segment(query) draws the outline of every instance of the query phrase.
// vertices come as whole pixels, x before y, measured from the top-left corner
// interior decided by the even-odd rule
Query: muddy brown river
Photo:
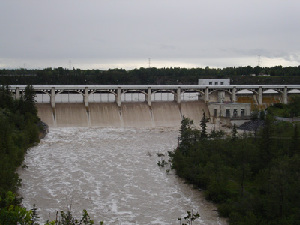
[[[194,189],[176,176],[174,171],[166,172],[169,166],[161,168],[156,163],[163,158],[157,157],[157,153],[165,154],[164,160],[168,160],[167,152],[172,150],[177,146],[178,129],[168,129],[92,128],[84,128],[51,128],[46,138],[37,146],[29,150],[25,160],[26,168],[18,170],[22,181],[20,193],[23,197],[23,205],[28,209],[36,205],[40,218],[41,223],[55,218],[56,211],[71,209],[73,215],[80,217],[82,210],[86,209],[96,224],[103,220],[105,224],[180,224],[177,218],[185,216],[187,211],[199,212],[200,216],[193,224],[205,224],[209,225],[226,224],[225,219],[218,217],[215,206],[205,200],[201,191]]]

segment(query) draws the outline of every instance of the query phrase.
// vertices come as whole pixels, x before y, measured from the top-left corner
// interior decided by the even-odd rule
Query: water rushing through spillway
[[[176,176],[172,170],[167,175],[166,168],[161,168],[156,164],[161,159],[156,153],[164,153],[167,161],[167,152],[172,150],[177,146],[178,129],[163,129],[79,128],[52,128],[46,138],[37,146],[29,150],[25,160],[27,167],[18,171],[23,182],[19,193],[24,197],[23,205],[28,208],[37,207],[41,222],[55,218],[56,210],[66,210],[70,208],[75,216],[80,217],[82,209],[86,209],[95,221],[103,220],[105,224],[179,224],[178,217],[185,217],[187,209],[200,212],[200,218],[192,224],[226,224],[225,219],[219,218],[212,204],[205,201],[202,192],[194,189]]]
[[[153,102],[150,108],[145,102],[140,102],[122,103],[121,107],[119,107],[114,103],[91,103],[87,109],[82,103],[59,103],[55,105],[55,109],[51,108],[51,104],[37,104],[38,114],[41,119],[51,127],[104,127],[127,128],[131,127],[140,128],[169,127],[179,126],[183,115],[184,116],[190,118],[197,124],[200,122],[204,111],[208,116],[209,114],[207,106],[203,101],[191,101],[187,102],[182,102],[180,105],[174,102]]]

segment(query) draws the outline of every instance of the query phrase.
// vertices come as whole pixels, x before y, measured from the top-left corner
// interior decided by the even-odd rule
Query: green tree
[[[60,212],[60,218],[56,218],[55,220],[51,221],[47,221],[45,225],[93,225],[94,223],[94,221],[90,219],[90,217],[87,211],[85,210],[83,210],[81,219],[78,219],[74,218],[74,217],[70,211],[65,212],[63,211]],[[102,223],[104,222],[100,222],[100,225],[104,224]],[[58,212],[57,213],[58,215]]]
[[[289,156],[291,157],[295,155],[295,154],[299,154],[300,152],[299,134],[299,130],[297,122],[294,126],[294,132],[292,138],[291,144],[289,150]]]
[[[201,132],[201,138],[207,138],[208,134],[207,136],[206,126],[207,127],[206,123],[209,121],[209,118],[207,118],[204,111],[203,112],[202,118],[200,122]]]
[[[183,116],[183,118],[181,121],[180,133],[179,142],[180,140],[179,149],[184,153],[182,154],[187,154],[187,151],[191,144],[193,137],[193,128],[192,130],[193,121],[188,118],[187,118]]]
[[[260,146],[260,155],[261,157],[260,161],[262,166],[265,165],[266,165],[271,161],[273,152],[273,145],[274,143],[272,137],[274,129],[273,125],[274,123],[274,119],[271,115],[267,115],[265,120],[265,124],[260,133],[261,133]]]
[[[22,104],[24,108],[23,108],[25,113],[28,112],[35,115],[37,114],[37,110],[35,104],[35,99],[34,99],[36,95],[35,96],[35,92],[32,86],[31,85],[27,85],[25,88],[24,103],[20,103]]]
[[[298,96],[293,96],[290,105],[289,103],[290,107],[290,116],[293,117],[298,117],[300,114],[299,115],[300,109],[300,97]]]
[[[231,140],[232,139],[234,141],[238,138],[238,134],[237,129],[235,123],[232,128]]]
[[[34,89],[32,85],[28,85],[25,87],[25,91],[24,100],[27,102],[34,103],[35,101],[34,99],[36,95],[35,96],[35,92]]]
[[[7,193],[3,202],[0,198],[0,202],[2,206],[0,210],[0,224],[11,225],[19,224],[22,225],[35,225],[34,221],[32,220],[32,216],[33,212],[29,210],[28,212],[25,208],[19,206],[19,205],[15,203],[17,202],[16,197],[12,192],[7,192]]]

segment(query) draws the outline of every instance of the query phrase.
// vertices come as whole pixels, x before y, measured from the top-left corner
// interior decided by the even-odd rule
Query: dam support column
[[[263,95],[262,91],[262,87],[260,85],[258,92],[258,104],[261,105],[262,105],[262,95]]]
[[[236,87],[233,87],[232,92],[232,102],[235,103],[236,101]]]
[[[151,95],[152,91],[151,93],[151,87],[148,87],[147,98],[147,102],[149,107],[151,107]]]
[[[50,99],[52,109],[55,110],[55,88],[53,87],[51,89],[51,93],[50,98],[51,100]]]
[[[84,94],[84,102],[87,116],[88,126],[89,128],[91,125],[90,117],[89,104],[89,98],[88,87],[85,87]]]
[[[86,110],[89,111],[88,102],[89,104],[88,100],[89,102],[88,97],[89,97],[88,92],[88,87],[85,87],[84,98],[84,102]]]
[[[118,107],[121,107],[121,87],[117,87],[119,88],[116,90],[115,102],[117,103]]]
[[[176,93],[175,92],[174,100],[179,104],[181,104],[181,89],[179,86]]]
[[[15,98],[17,100],[21,99],[20,98],[20,92],[19,87],[16,87]]]
[[[205,103],[208,103],[209,101],[209,92],[208,87],[206,87],[205,92]]]
[[[176,94],[175,92],[174,100],[177,102],[181,118],[182,118],[181,103],[181,87],[178,87],[177,90]]]
[[[53,122],[54,126],[56,126],[56,120],[55,105],[55,87],[53,87],[51,88],[50,101],[52,110]]]
[[[282,96],[283,94],[282,98],[283,100],[283,104],[287,104],[288,103],[287,92],[287,87],[285,86],[283,90]]]

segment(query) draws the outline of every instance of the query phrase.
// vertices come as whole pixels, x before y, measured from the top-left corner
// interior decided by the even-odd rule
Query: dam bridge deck
[[[124,100],[121,96],[130,93],[140,93],[144,95],[144,99],[150,108],[153,100],[153,94],[158,93],[169,93],[173,95],[174,101],[180,104],[184,93],[197,93],[198,97],[206,102],[211,102],[210,96],[216,93],[225,93],[230,96],[230,101],[234,103],[237,99],[237,95],[244,93],[250,93],[256,97],[259,105],[263,103],[262,99],[264,94],[268,94],[270,90],[281,96],[282,102],[286,104],[288,101],[288,95],[294,92],[300,92],[300,85],[34,85],[32,86],[36,94],[45,94],[49,96],[49,101],[53,109],[55,108],[55,104],[56,102],[55,97],[60,94],[78,94],[82,95],[85,107],[89,108],[89,96],[96,94],[109,94],[113,96],[119,108]],[[8,87],[15,95],[18,100],[25,90],[26,85],[12,85]]]
[[[183,116],[190,118],[198,125],[204,111],[208,116],[216,110],[216,106],[213,102],[220,102],[220,98],[225,103],[233,103],[235,104],[224,104],[233,106],[229,110],[233,116],[235,110],[242,115],[242,111],[248,115],[248,110],[238,108],[240,98],[245,95],[255,100],[256,104],[264,104],[265,98],[272,93],[284,103],[288,103],[288,96],[296,92],[300,93],[300,85],[211,85],[207,86],[201,85],[33,85],[34,92],[43,99],[37,102],[38,116],[51,127],[86,126],[111,127],[166,127],[179,126]],[[11,85],[9,88],[14,95],[16,99],[21,98],[25,91],[26,85]],[[75,96],[79,98],[75,101],[71,99]],[[133,95],[138,99],[127,98]],[[158,95],[162,95],[161,99],[157,99]],[[190,94],[193,98],[188,98]],[[209,106],[213,107],[210,111]],[[218,109],[217,113],[222,112]]]

